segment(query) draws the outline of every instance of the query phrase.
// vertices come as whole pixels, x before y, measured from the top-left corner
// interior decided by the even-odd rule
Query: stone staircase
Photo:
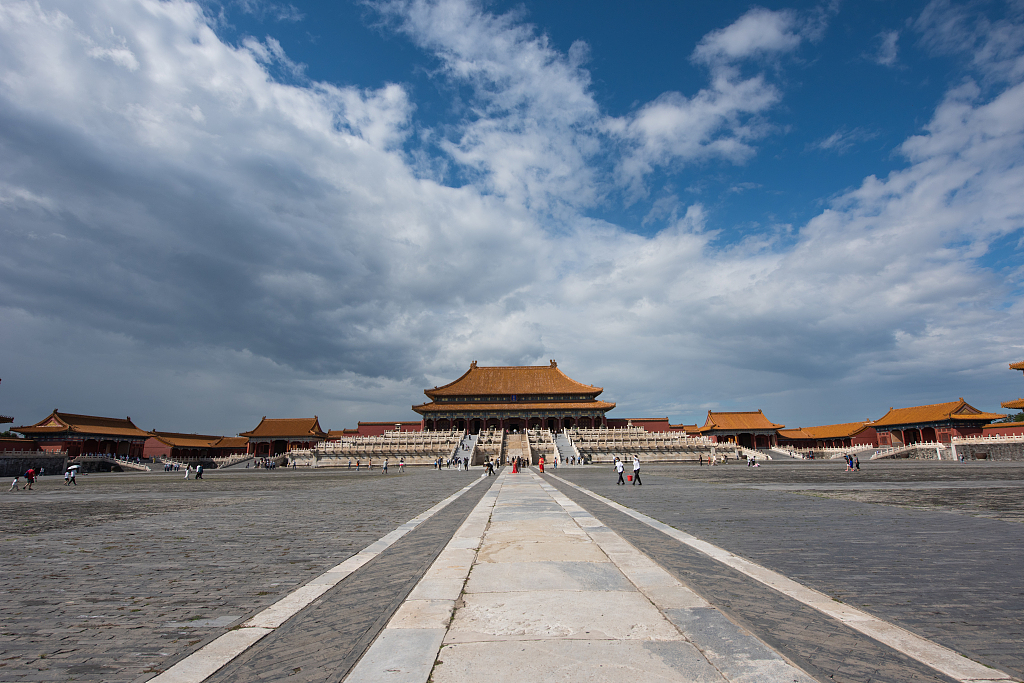
[[[74,459],[71,464],[77,464],[81,465],[90,464],[108,463],[119,467],[124,471],[130,470],[135,471],[151,471],[150,466],[123,460],[110,456],[91,454],[89,455],[81,455]]]
[[[462,444],[468,445],[468,451],[462,451],[461,448],[456,452],[463,458],[464,454],[468,454],[470,465],[477,464],[482,464],[482,459],[480,463],[477,463],[476,445],[479,439],[478,435],[468,434],[463,439]]]
[[[559,458],[562,462],[566,462],[571,458],[578,457],[577,453],[567,436],[563,433],[557,433],[554,439]]]
[[[504,450],[505,462],[510,462],[516,458],[525,458],[529,463],[531,455],[528,440],[526,434],[506,434],[504,444]]]
[[[225,459],[225,463],[221,464],[217,458],[214,462],[218,462],[218,469],[227,469],[231,468],[238,469],[246,469],[247,462],[251,468],[255,463],[255,458],[250,455],[250,456],[240,459],[233,460]]]

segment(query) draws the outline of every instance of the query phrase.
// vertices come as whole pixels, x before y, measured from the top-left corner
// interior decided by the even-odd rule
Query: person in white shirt
[[[633,460],[633,485],[642,484],[640,480],[640,462],[638,456],[634,455]]]
[[[614,462],[615,468],[618,474],[618,478],[617,485],[620,484],[625,485],[625,482],[623,478],[624,466],[622,462],[617,455]]]

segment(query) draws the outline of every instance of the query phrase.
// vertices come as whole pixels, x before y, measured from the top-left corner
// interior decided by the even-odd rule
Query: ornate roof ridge
[[[557,361],[551,360],[549,365],[525,366],[479,366],[474,359],[467,371],[455,380],[444,385],[424,390],[424,394],[432,400],[441,395],[567,394],[580,393],[598,395],[603,392],[603,388],[585,384],[569,377],[557,367]]]

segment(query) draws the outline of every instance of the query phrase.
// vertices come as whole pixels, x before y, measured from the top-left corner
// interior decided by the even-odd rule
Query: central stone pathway
[[[619,536],[531,471],[513,475],[506,469],[346,680],[354,682],[443,683],[521,681],[769,681],[809,683],[813,680],[755,637],[747,633]]]

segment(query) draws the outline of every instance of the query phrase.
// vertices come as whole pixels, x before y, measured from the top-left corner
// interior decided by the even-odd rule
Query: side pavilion
[[[892,446],[897,447],[916,443],[941,442],[950,444],[952,437],[969,437],[982,435],[984,426],[997,419],[1005,417],[1001,414],[983,412],[967,403],[961,397],[957,401],[898,409],[892,408],[881,418],[871,424],[878,434],[878,442],[880,446]]]
[[[154,430],[150,439],[146,442],[145,452],[150,459],[165,458],[177,461],[186,460],[201,460],[238,454],[247,453],[248,440],[244,437],[228,437],[209,435],[163,432]]]
[[[491,428],[515,431],[544,428],[554,431],[576,427],[585,429],[606,427],[605,413],[614,408],[615,404],[596,399],[604,389],[574,381],[558,369],[553,359],[548,366],[479,367],[474,360],[465,374],[449,384],[424,391],[430,402],[412,406],[413,410],[423,416],[424,430],[467,430],[474,434]]]
[[[857,422],[792,429],[783,429],[778,431],[779,445],[797,448],[841,448],[855,446],[878,446],[877,439],[877,434],[870,421]]]
[[[773,423],[764,416],[760,409],[755,412],[715,412],[709,411],[704,426],[696,430],[701,435],[706,436],[719,443],[733,443],[748,448],[769,448],[777,445],[778,429],[784,429],[784,425]]]
[[[310,418],[280,419],[268,419],[265,415],[257,427],[250,431],[238,434],[248,438],[247,453],[257,456],[272,457],[285,454],[292,449],[308,449],[316,446],[318,442],[326,440],[329,434],[320,428],[317,415]]]
[[[57,452],[65,451],[71,459],[82,455],[114,455],[143,458],[145,441],[152,435],[136,427],[129,416],[123,419],[63,413],[55,409],[49,416],[33,425],[12,429],[33,439],[41,450]]]

